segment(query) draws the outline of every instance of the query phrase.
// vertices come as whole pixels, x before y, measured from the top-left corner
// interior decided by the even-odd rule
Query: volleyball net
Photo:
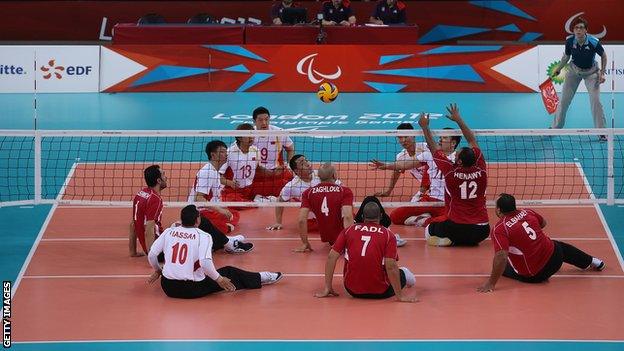
[[[229,147],[237,136],[264,137],[279,142],[280,137],[289,136],[294,143],[295,154],[303,154],[316,170],[321,163],[330,162],[336,167],[338,179],[353,191],[357,203],[363,197],[388,190],[393,172],[374,169],[369,161],[394,162],[398,153],[403,151],[397,137],[406,136],[423,143],[422,131],[416,130],[367,130],[313,131],[291,130],[269,131],[19,131],[0,130],[0,206],[47,203],[90,205],[130,206],[134,195],[145,186],[143,171],[149,165],[158,164],[168,177],[168,187],[161,192],[167,206],[185,206],[197,173],[209,161],[205,149],[208,142],[221,139]],[[606,203],[624,203],[624,129],[590,130],[474,130],[488,165],[488,180],[487,197],[490,203],[502,192],[513,194],[520,204],[547,204],[564,205]],[[422,184],[408,171],[401,174],[390,194],[382,199],[387,207],[411,205],[410,201]],[[222,202],[223,206],[296,207],[297,202],[257,202],[251,199],[244,202]],[[441,136],[462,135],[458,130],[435,130],[435,141]],[[599,135],[607,135],[607,141],[599,141]],[[467,146],[464,137],[458,147]],[[289,173],[288,161],[283,165]]]

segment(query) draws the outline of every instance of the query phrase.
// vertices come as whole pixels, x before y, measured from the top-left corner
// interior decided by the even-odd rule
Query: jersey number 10
[[[188,253],[188,248],[187,244],[182,244],[181,247],[179,242],[173,246],[171,261],[174,264],[178,262],[183,265],[186,261]]]

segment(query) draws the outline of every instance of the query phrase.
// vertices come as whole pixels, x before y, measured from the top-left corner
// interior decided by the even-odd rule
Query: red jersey
[[[385,292],[391,284],[388,278],[384,263],[384,258],[398,259],[397,247],[395,235],[388,229],[377,223],[359,223],[351,226],[341,232],[332,248],[337,252],[345,255],[344,276],[344,285],[351,292],[357,294],[380,294]]]
[[[442,173],[446,184],[445,199],[445,209],[447,218],[456,223],[467,224],[488,224],[488,218],[485,195],[487,184],[487,174],[486,163],[481,151],[479,148],[473,148],[477,162],[471,167],[465,168],[450,161],[444,153],[440,149],[433,154],[434,161]]]
[[[501,218],[495,226],[492,232],[492,241],[495,251],[506,250],[509,254],[508,258],[509,262],[517,273],[523,276],[533,276],[540,272],[546,264],[552,255],[554,250],[554,245],[552,241],[542,230],[541,225],[543,219],[539,214],[532,210],[528,209],[523,209],[508,214]]]
[[[336,239],[343,228],[342,209],[343,206],[353,206],[353,193],[349,188],[329,182],[323,182],[313,187],[309,188],[303,192],[302,197],[301,208],[307,208],[314,213],[317,219],[318,223],[321,240],[325,242],[333,243]]]
[[[146,253],[148,252],[145,241],[145,223],[152,220],[155,221],[155,233],[156,237],[163,232],[161,221],[163,202],[161,196],[150,188],[146,187],[137,193],[133,200],[133,211],[134,231],[143,249]]]

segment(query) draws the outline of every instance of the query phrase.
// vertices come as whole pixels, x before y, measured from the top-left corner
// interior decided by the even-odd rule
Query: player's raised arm
[[[419,124],[423,132],[424,137],[428,147],[432,154],[436,152],[440,148],[438,144],[434,141],[433,136],[429,127],[429,114],[421,113],[419,120]],[[419,162],[418,160],[414,162]]]
[[[472,148],[477,148],[479,147],[475,136],[473,132],[466,124],[463,120],[460,115],[459,109],[455,103],[448,106],[446,110],[450,113],[446,117],[453,121],[457,123],[467,141]]]

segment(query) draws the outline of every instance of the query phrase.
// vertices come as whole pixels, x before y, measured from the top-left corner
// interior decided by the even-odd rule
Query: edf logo
[[[42,65],[40,69],[44,73],[43,78],[45,79],[49,79],[53,76],[58,79],[62,79],[64,73],[70,76],[88,76],[92,70],[92,66],[66,66],[56,65],[55,59],[49,60],[47,65]]]

